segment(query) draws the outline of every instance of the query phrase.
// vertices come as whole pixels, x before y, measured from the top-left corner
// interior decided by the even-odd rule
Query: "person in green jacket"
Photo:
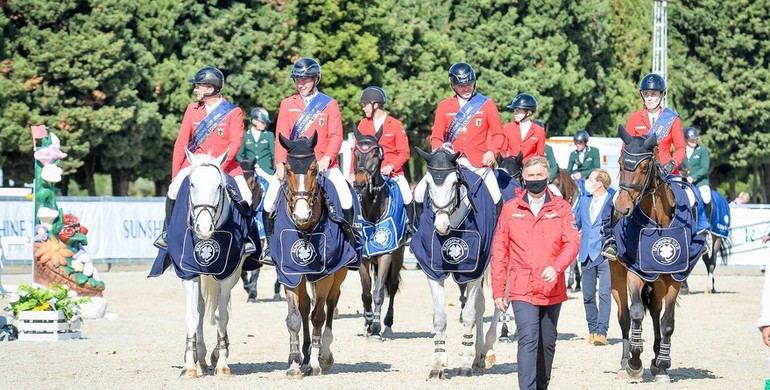
[[[693,127],[689,127],[684,130],[686,145],[686,155],[681,165],[682,169],[687,171],[687,175],[686,180],[699,190],[705,206],[707,215],[711,216],[711,189],[708,174],[710,163],[709,152],[706,147],[699,145],[699,130]]]
[[[236,157],[239,162],[247,162],[249,166],[254,167],[258,175],[262,177],[270,176],[274,175],[275,135],[265,129],[271,122],[267,109],[260,107],[256,107],[251,110],[250,116],[252,125],[250,129],[244,133],[242,146]]]
[[[555,157],[552,146],[551,146],[546,143],[545,146],[545,156],[548,162],[551,169],[551,173],[549,177],[549,184],[553,183],[555,178],[559,177],[559,171],[560,169],[556,160]]]
[[[573,141],[577,149],[570,153],[567,170],[568,174],[575,180],[582,194],[585,192],[584,185],[585,179],[587,179],[594,170],[600,168],[600,154],[598,148],[588,146],[589,136],[587,130],[579,130],[573,137]]]

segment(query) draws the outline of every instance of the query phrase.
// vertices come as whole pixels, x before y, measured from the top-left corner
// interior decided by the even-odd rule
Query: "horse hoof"
[[[653,382],[666,384],[671,383],[671,379],[669,375],[665,374],[661,374],[659,375],[655,375],[654,380],[655,381]]]
[[[382,332],[382,337],[392,339],[393,337],[393,332],[391,327],[387,326],[385,326]]]
[[[368,335],[367,336],[367,340],[373,342],[380,342],[384,341],[380,334],[370,334]]]
[[[643,366],[641,366],[637,369],[632,368],[630,364],[626,369],[626,370],[628,374],[631,379],[637,379],[641,378],[644,370]]]
[[[257,302],[256,298],[252,298],[250,297],[247,299],[247,303],[255,303]]]
[[[496,362],[496,355],[494,351],[490,350],[486,355],[484,359],[484,368],[488,370],[494,367],[494,366]]]
[[[331,354],[327,357],[321,356],[319,356],[319,364],[322,371],[326,372],[331,369],[334,363],[334,358]]]
[[[199,372],[197,368],[187,368],[185,373],[186,377],[191,378],[197,378],[203,376],[202,372]]]
[[[459,368],[458,371],[458,376],[463,377],[471,377],[473,376],[473,372],[472,368]]]
[[[282,300],[282,298],[280,294],[279,293],[275,293],[277,294],[274,294],[273,299],[274,301],[278,301]]]
[[[442,369],[440,370],[434,369],[430,371],[429,379],[438,379],[442,380],[446,378],[445,377],[444,370]]]
[[[498,340],[499,343],[503,343],[505,344],[512,343],[512,341],[509,336],[500,336]]]
[[[226,377],[231,376],[231,371],[229,367],[221,367],[223,368],[217,367],[215,370],[215,375],[218,376],[224,376]]]
[[[297,379],[301,379],[303,378],[303,374],[301,370],[295,369],[291,369],[290,367],[290,369],[286,371],[286,376],[289,378]]]

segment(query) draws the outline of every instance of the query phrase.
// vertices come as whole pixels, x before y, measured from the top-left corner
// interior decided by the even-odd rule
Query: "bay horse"
[[[325,208],[326,196],[319,181],[320,177],[314,151],[318,138],[315,132],[310,139],[303,137],[291,140],[279,135],[280,144],[288,151],[285,182],[282,187],[283,197],[279,198],[275,227],[270,246],[271,254],[285,290],[288,309],[286,321],[290,339],[289,368],[286,375],[298,379],[305,375],[320,375],[333,367],[334,359],[330,346],[333,340],[332,328],[333,314],[340,297],[340,287],[349,270],[344,266],[329,274],[302,272],[291,274],[284,270],[294,266],[292,262],[303,260],[302,265],[321,263],[325,270],[327,261],[340,261],[341,253],[331,253],[331,259],[327,258],[328,253],[325,248],[319,249],[313,242],[314,237],[325,236],[326,226],[332,223]],[[291,249],[288,253],[282,249],[283,235],[294,234],[289,241]],[[299,332],[301,328],[303,333],[303,343],[301,352],[299,346]],[[289,223],[295,233],[287,233],[289,228],[280,224]],[[309,327],[308,321],[312,321],[312,342]],[[342,229],[338,228],[337,237],[343,236]],[[355,253],[351,245],[350,250],[355,260]],[[308,286],[313,294],[313,300],[308,292]],[[296,284],[286,282],[296,279]]]
[[[622,333],[623,345],[621,368],[632,378],[637,379],[641,377],[644,369],[640,356],[643,350],[642,335],[642,321],[645,315],[645,310],[649,310],[653,325],[654,343],[653,348],[655,355],[649,368],[656,381],[669,382],[668,370],[671,365],[671,340],[674,329],[675,308],[681,285],[672,274],[659,273],[657,279],[651,282],[644,281],[637,273],[629,271],[627,262],[619,256],[617,260],[610,262],[612,294],[618,309],[618,319]],[[619,160],[620,170],[619,194],[614,201],[614,218],[620,220],[631,217],[635,210],[640,211],[659,227],[668,227],[675,218],[676,202],[674,192],[664,178],[657,160],[657,139],[655,135],[633,137],[623,127],[619,125],[618,132],[625,145]],[[665,305],[665,312],[660,316]]]
[[[394,319],[394,300],[400,284],[400,273],[403,263],[405,247],[403,237],[394,250],[370,257],[363,257],[359,271],[362,287],[362,299],[364,308],[365,334],[369,339],[379,340],[392,334],[392,327]],[[361,201],[363,218],[367,224],[374,225],[392,216],[389,213],[392,201],[386,180],[380,172],[384,154],[379,142],[382,135],[382,128],[374,136],[362,135],[355,125],[353,131],[357,144],[353,151],[355,158],[355,178],[353,186]],[[385,327],[381,328],[381,313],[386,291],[389,298],[388,308],[383,323]],[[374,294],[372,294],[372,270],[375,278]]]
[[[435,333],[434,342],[434,351],[429,378],[444,379],[444,368],[448,363],[448,356],[445,347],[445,333],[447,325],[447,316],[445,310],[445,293],[444,282],[450,273],[458,284],[467,294],[467,303],[462,309],[461,321],[464,327],[463,338],[463,348],[458,376],[473,376],[473,369],[482,370],[491,368],[495,362],[495,353],[492,348],[495,340],[494,334],[483,337],[483,317],[485,309],[485,303],[482,285],[482,276],[489,264],[489,253],[480,252],[484,258],[477,259],[476,270],[468,277],[458,277],[457,272],[441,272],[437,275],[432,266],[431,249],[434,245],[434,239],[439,240],[469,223],[474,221],[480,226],[483,220],[489,222],[488,217],[492,219],[490,228],[493,232],[496,220],[491,196],[486,193],[489,210],[473,210],[470,198],[470,185],[485,186],[477,175],[477,183],[466,183],[457,162],[460,153],[455,153],[450,144],[445,144],[431,154],[417,148],[418,153],[428,162],[426,206],[417,234],[412,240],[410,245],[428,279],[434,306],[433,324]],[[459,259],[468,254],[468,246],[454,238],[449,238],[439,246],[442,258],[446,249],[448,256]],[[491,245],[491,241],[486,243],[483,236],[479,245]],[[494,315],[493,322],[498,318]]]
[[[730,247],[727,241],[728,237],[724,237],[709,230],[707,230],[701,233],[711,242],[711,248],[703,254],[702,259],[707,271],[707,287],[704,292],[708,294],[716,293],[714,272],[717,264],[717,256],[720,256],[723,260],[728,258],[730,254]],[[682,286],[680,294],[684,295],[689,294],[689,287],[686,279],[682,284]],[[712,196],[711,202],[712,205],[717,202],[728,202],[722,197]],[[689,169],[685,167],[680,167],[680,173],[684,179],[688,176]],[[707,211],[707,218],[711,219],[711,212]],[[713,209],[713,206],[706,209]]]
[[[251,208],[255,212],[254,216],[260,216],[263,209],[262,203],[265,190],[264,185],[260,180],[259,176],[252,170],[247,171],[244,167],[244,174],[247,178],[247,183],[250,190],[252,199]],[[241,271],[241,277],[244,289],[248,293],[247,303],[257,303],[257,289],[258,279],[261,271],[261,267],[251,271]],[[273,300],[280,300],[280,283],[277,277],[274,286],[274,293]],[[272,264],[268,251],[264,251],[260,260],[263,264]],[[260,237],[261,247],[266,248],[265,237]]]
[[[243,256],[234,271],[222,281],[210,275],[201,275],[182,281],[187,305],[186,311],[187,335],[184,358],[186,376],[191,377],[202,377],[207,368],[205,360],[206,352],[203,335],[203,326],[204,312],[209,312],[211,323],[217,325],[217,344],[211,355],[211,364],[215,366],[215,375],[220,376],[228,376],[232,373],[227,362],[229,355],[229,340],[227,329],[229,318],[229,306],[231,290],[237,283],[244,260]],[[231,200],[227,193],[227,185],[225,174],[221,168],[222,163],[226,160],[228,152],[216,158],[206,155],[192,154],[185,148],[187,159],[191,164],[189,176],[189,212],[187,217],[194,234],[200,243],[210,239],[218,228],[231,216]]]

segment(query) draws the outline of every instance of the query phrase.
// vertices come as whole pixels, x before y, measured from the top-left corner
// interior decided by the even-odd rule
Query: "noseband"
[[[311,191],[293,191],[288,184],[282,185],[283,192],[288,202],[287,202],[292,220],[294,219],[294,212],[297,203],[300,199],[304,199],[308,203],[309,213],[308,221],[314,218],[313,210],[319,198],[320,190],[320,186],[317,181],[317,176],[316,178],[316,184]],[[312,157],[315,155],[311,153],[312,154],[298,155],[291,155],[291,157],[299,159]]]
[[[450,199],[444,204],[437,204],[431,196],[428,197],[430,204],[436,215],[445,214],[449,217],[459,208],[460,202],[460,188],[462,184],[462,176],[456,167],[440,168],[429,168],[429,171],[436,171],[447,172],[454,171],[457,176],[457,180],[454,185],[454,190]]]
[[[356,165],[355,174],[362,173],[366,178],[366,187],[370,193],[378,194],[386,184],[385,179],[381,185],[377,186],[373,184],[376,171],[377,173],[377,168],[373,171],[366,170],[365,163],[366,159],[361,159],[356,161]],[[375,147],[370,145],[364,146],[360,144],[356,144],[356,150],[362,153],[362,157],[368,157],[369,154],[376,150],[381,150],[380,146]],[[378,168],[383,160],[382,152],[378,154]]]

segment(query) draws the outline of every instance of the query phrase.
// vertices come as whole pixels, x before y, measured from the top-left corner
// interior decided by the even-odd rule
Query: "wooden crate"
[[[65,322],[63,311],[21,311],[19,315],[18,328],[20,341],[55,341],[71,339],[79,339],[81,336],[80,330],[81,324],[79,320],[71,322]]]

